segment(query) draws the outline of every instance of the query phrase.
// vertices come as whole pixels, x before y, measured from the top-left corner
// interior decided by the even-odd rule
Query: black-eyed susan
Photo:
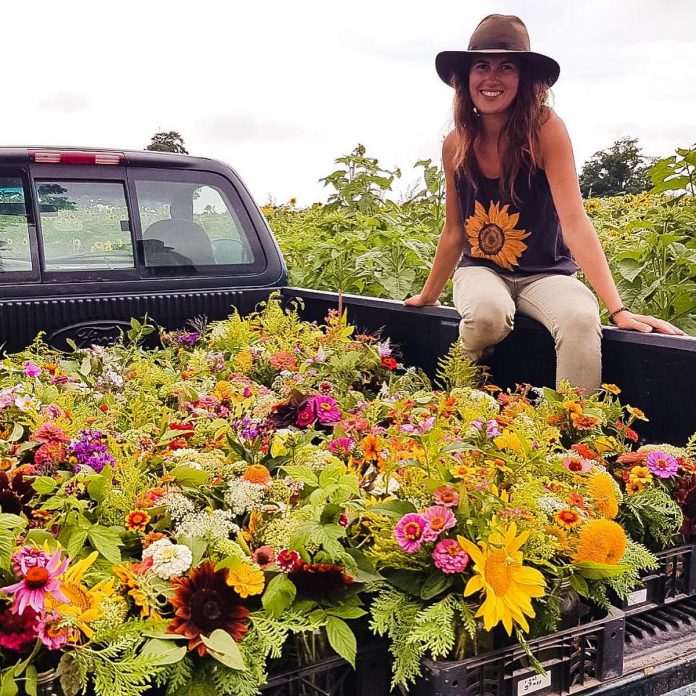
[[[488,211],[477,200],[474,213],[466,221],[466,229],[472,257],[486,259],[508,270],[513,270],[513,267],[519,265],[519,259],[528,246],[523,241],[531,234],[523,230],[514,229],[519,220],[519,213],[508,214],[509,205],[500,206],[500,204],[491,202]]]
[[[566,508],[559,511],[555,516],[555,522],[561,527],[568,530],[571,530],[579,526],[583,521],[581,516],[578,511],[571,508]]]
[[[509,636],[512,632],[514,622],[523,630],[530,631],[525,617],[535,617],[535,612],[531,603],[532,598],[542,597],[545,593],[546,583],[541,572],[523,564],[524,559],[521,547],[527,540],[529,532],[525,531],[517,535],[517,527],[513,522],[506,531],[494,531],[488,539],[478,545],[459,535],[458,540],[461,546],[474,562],[474,575],[467,584],[463,595],[468,596],[483,590],[485,598],[476,615],[483,618],[484,627],[488,632],[501,621]]]

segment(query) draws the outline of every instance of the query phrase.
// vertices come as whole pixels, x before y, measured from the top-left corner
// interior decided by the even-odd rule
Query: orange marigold
[[[615,565],[620,562],[626,550],[627,538],[623,528],[616,522],[606,519],[598,519],[587,522],[580,530],[577,547],[573,558],[577,562],[589,561],[598,563]]]
[[[614,519],[618,513],[619,506],[617,485],[609,474],[604,472],[600,472],[592,475],[587,482],[587,487],[594,501],[594,507],[602,516],[608,519]]]
[[[242,476],[242,479],[251,483],[263,486],[268,486],[273,481],[269,470],[263,464],[253,464],[248,467]]]

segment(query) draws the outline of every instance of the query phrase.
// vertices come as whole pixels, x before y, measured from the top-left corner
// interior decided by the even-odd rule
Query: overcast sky
[[[386,167],[402,167],[402,188],[416,179],[415,161],[426,158],[440,159],[441,140],[451,127],[451,90],[435,74],[434,61],[437,51],[465,49],[471,32],[482,17],[492,12],[519,14],[530,30],[532,49],[554,57],[561,65],[561,78],[553,90],[555,108],[570,130],[578,167],[597,150],[626,135],[638,138],[647,155],[667,155],[696,141],[696,0],[534,0],[502,1],[399,0],[216,2],[205,0],[190,2],[151,0],[34,2],[4,3],[2,17],[5,63],[0,116],[0,143],[7,145],[70,145],[141,149],[156,131],[179,130],[190,153],[225,160],[239,172],[259,204],[297,197],[299,205],[325,200],[328,192],[317,180],[335,169],[333,160],[361,143]]]

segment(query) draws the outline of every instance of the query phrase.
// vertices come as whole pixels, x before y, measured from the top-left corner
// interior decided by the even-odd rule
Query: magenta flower
[[[37,565],[30,567],[19,582],[5,587],[0,588],[0,592],[8,594],[14,594],[13,612],[21,615],[28,607],[41,614],[45,608],[45,600],[47,593],[59,602],[69,604],[70,600],[61,591],[59,577],[70,566],[67,558],[61,561],[61,551],[57,550],[48,560],[45,566]]]
[[[434,499],[437,505],[448,507],[448,508],[455,507],[459,504],[460,497],[458,492],[453,488],[451,486],[443,485],[434,490]]]
[[[652,473],[658,477],[668,479],[677,475],[679,467],[677,460],[672,456],[660,451],[653,451],[648,454],[646,461],[647,466]]]
[[[12,613],[9,607],[0,614],[0,647],[18,652],[25,653],[30,651],[37,636],[36,629],[36,614],[31,609],[27,609],[22,616]]]
[[[296,424],[301,427],[307,427],[315,421],[316,417],[312,402],[310,400],[298,410],[296,417]]]
[[[31,377],[36,377],[40,375],[42,371],[40,367],[34,363],[29,361],[25,361],[23,365],[23,369],[26,376]]]
[[[432,554],[436,567],[448,574],[463,572],[467,566],[469,561],[469,556],[462,548],[457,540],[451,539],[444,539],[437,544]]]
[[[338,438],[331,441],[328,446],[328,450],[333,454],[339,456],[345,456],[349,454],[355,444],[353,439],[346,437]]]
[[[324,425],[334,424],[341,420],[342,414],[335,399],[328,395],[317,395],[310,399],[319,422]]]
[[[424,516],[416,513],[408,513],[402,517],[397,524],[394,531],[394,535],[400,547],[408,553],[414,553],[419,550],[425,538],[425,534],[428,529],[428,522]]]
[[[434,541],[443,532],[450,529],[456,525],[456,519],[452,511],[447,506],[434,506],[427,509],[423,515],[427,522],[427,528],[424,535],[425,541]]]

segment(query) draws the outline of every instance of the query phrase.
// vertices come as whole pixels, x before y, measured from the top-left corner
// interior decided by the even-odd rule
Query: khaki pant
[[[556,375],[557,383],[564,379],[591,392],[599,388],[601,380],[601,328],[598,303],[594,294],[574,276],[554,274],[540,274],[529,276],[503,276],[487,267],[458,267],[454,275],[454,304],[461,317],[460,334],[465,350],[473,360],[478,360],[486,348],[503,340],[512,330],[516,311],[542,323],[554,338],[557,358]]]

